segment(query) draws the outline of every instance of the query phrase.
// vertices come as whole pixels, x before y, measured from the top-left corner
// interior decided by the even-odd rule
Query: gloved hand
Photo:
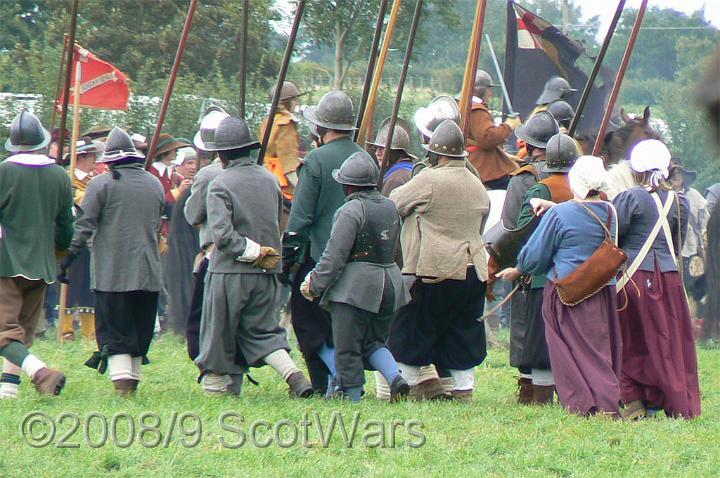
[[[70,283],[67,273],[72,264],[77,257],[77,255],[69,252],[60,264],[61,273],[56,277],[61,283],[66,284]]]
[[[312,294],[310,290],[310,283],[311,273],[308,273],[308,274],[300,286],[300,291],[301,293],[307,300],[312,301],[314,300],[314,296]]]
[[[506,124],[511,127],[512,130],[514,130],[522,124],[521,120],[518,113],[513,113],[508,115],[505,121]]]
[[[267,246],[261,246],[259,255],[252,264],[255,267],[263,269],[273,269],[279,264],[280,260],[280,254],[274,248]]]

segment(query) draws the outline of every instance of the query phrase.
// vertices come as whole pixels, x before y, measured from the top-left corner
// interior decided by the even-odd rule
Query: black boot
[[[409,393],[410,388],[408,384],[402,376],[403,375],[398,374],[395,378],[390,386],[390,402],[393,403],[397,401],[406,399]]]
[[[324,363],[319,356],[315,355],[310,357],[304,356],[311,384],[316,394],[324,396],[327,392],[329,376],[329,371]]]

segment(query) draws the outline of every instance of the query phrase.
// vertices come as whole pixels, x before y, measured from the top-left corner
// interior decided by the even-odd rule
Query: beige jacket
[[[396,205],[404,221],[401,236],[404,266],[402,273],[431,278],[465,280],[468,265],[474,265],[479,279],[484,282],[488,278],[486,253],[480,231],[489,210],[489,197],[481,181],[466,169],[463,161],[452,161],[445,165],[426,169],[392,192],[390,198]]]

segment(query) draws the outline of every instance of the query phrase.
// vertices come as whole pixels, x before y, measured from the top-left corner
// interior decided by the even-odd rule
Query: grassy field
[[[0,477],[63,477],[92,476],[132,477],[319,476],[520,476],[524,477],[617,476],[718,476],[720,472],[720,349],[699,349],[703,415],[691,422],[659,418],[629,424],[600,418],[586,419],[566,414],[560,407],[522,407],[514,404],[514,371],[507,366],[507,350],[493,349],[484,365],[478,368],[476,397],[472,403],[404,403],[392,405],[372,399],[372,383],[367,384],[368,396],[359,405],[321,400],[289,401],[285,385],[268,367],[253,372],[260,386],[246,384],[242,398],[204,396],[195,380],[196,374],[179,339],[165,335],[155,342],[151,351],[152,364],[143,369],[146,377],[135,400],[114,397],[109,379],[82,365],[93,349],[89,343],[58,344],[51,340],[40,340],[33,349],[49,363],[66,371],[69,381],[61,397],[39,398],[25,378],[21,387],[22,400],[0,402]],[[44,412],[57,423],[55,437],[46,437],[47,446],[32,448],[18,430],[30,412]],[[333,417],[342,419],[349,436],[355,419],[357,428],[352,447],[348,447],[339,422],[328,442],[328,428]],[[149,412],[157,415],[145,417],[147,427],[155,426],[154,419],[160,418],[159,432],[141,430],[141,415]],[[39,423],[30,430],[34,438],[43,439]],[[103,416],[107,417],[108,437],[102,433]],[[245,445],[234,449],[226,447],[238,444],[243,432]],[[195,432],[197,419],[201,420],[202,434]],[[136,425],[134,435],[129,430],[130,420]],[[378,447],[383,434],[386,448]],[[302,425],[305,415],[311,425]]]

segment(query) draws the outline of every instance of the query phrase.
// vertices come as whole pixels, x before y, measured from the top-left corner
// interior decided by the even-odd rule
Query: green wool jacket
[[[0,277],[15,277],[20,276],[33,280],[42,280],[49,284],[55,281],[58,272],[55,252],[68,249],[73,233],[73,206],[72,183],[67,173],[46,156],[34,154],[20,154],[10,157],[0,164]]]
[[[534,198],[538,198],[546,200],[551,200],[552,196],[549,188],[544,184],[536,183],[525,194],[517,224],[517,228],[521,228],[531,221],[535,216],[531,205],[530,204],[530,200]],[[546,282],[548,278],[552,278],[552,275],[548,274],[549,275],[540,275],[532,276],[531,289],[544,288]]]
[[[343,162],[352,154],[363,150],[348,135],[332,141],[310,152],[303,161],[286,230],[290,233],[297,233],[284,243],[284,246],[305,246],[309,241],[311,246],[310,253],[313,260],[317,262],[321,256],[329,239],[335,212],[344,204],[345,196],[342,186],[333,179],[331,174],[334,169],[339,169]]]

